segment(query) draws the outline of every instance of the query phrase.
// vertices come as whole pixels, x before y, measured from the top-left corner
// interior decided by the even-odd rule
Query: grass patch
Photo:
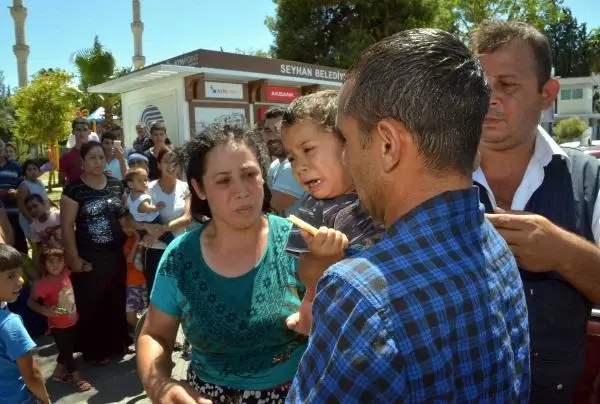
[[[59,201],[62,194],[62,187],[58,186],[59,185],[54,185],[51,192],[48,192],[48,194],[49,200],[58,204]],[[49,172],[47,172],[42,174],[39,178],[43,183],[47,186],[49,178]],[[58,174],[57,172],[56,175]]]

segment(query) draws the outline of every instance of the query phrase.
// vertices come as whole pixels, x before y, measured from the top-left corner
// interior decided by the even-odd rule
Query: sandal
[[[52,377],[52,381],[62,383],[68,383],[72,381],[72,376],[69,374],[65,372],[66,373],[62,373],[60,376],[54,375]]]
[[[80,392],[84,392],[89,391],[92,387],[92,385],[87,381],[83,379],[78,379],[80,380],[73,380],[73,386]]]

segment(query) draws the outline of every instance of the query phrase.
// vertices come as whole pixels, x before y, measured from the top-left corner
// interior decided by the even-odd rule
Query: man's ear
[[[559,81],[553,78],[550,78],[543,87],[542,92],[542,105],[544,110],[550,108],[554,103],[560,90],[560,85]]]
[[[407,137],[410,136],[403,124],[393,119],[384,119],[377,123],[371,132],[371,140],[373,143],[372,147],[376,147],[375,153],[378,153],[378,159],[380,162],[382,170],[387,173],[393,170],[398,165],[405,150]]]

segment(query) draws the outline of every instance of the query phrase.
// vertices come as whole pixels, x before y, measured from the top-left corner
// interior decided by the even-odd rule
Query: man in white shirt
[[[296,212],[304,195],[304,191],[298,182],[294,178],[291,165],[287,159],[286,153],[281,138],[281,123],[284,112],[282,108],[276,107],[272,107],[265,113],[265,122],[262,133],[264,141],[266,142],[270,154],[273,160],[269,169],[267,177],[267,183],[272,193],[271,206],[277,213],[286,216]]]
[[[552,64],[550,47],[544,35],[524,23],[506,22],[488,22],[481,25],[472,37],[472,47],[484,66],[492,89],[492,96],[480,143],[481,165],[472,177],[480,189],[480,197],[488,212],[495,210],[488,217],[508,243],[518,262],[527,300],[530,327],[532,380],[530,403],[570,403],[585,362],[586,326],[592,303],[600,304],[600,250],[594,243],[600,242],[600,208],[598,195],[600,166],[596,160],[577,151],[564,150],[538,125],[542,111],[552,105],[559,91],[559,82],[550,76]]]

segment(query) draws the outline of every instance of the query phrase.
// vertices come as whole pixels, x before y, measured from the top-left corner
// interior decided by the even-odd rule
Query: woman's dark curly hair
[[[191,194],[191,214],[197,217],[204,216],[212,218],[212,214],[207,201],[199,198],[196,194],[192,185],[192,179],[195,179],[200,186],[203,186],[202,180],[206,169],[205,165],[208,153],[216,147],[222,145],[233,142],[246,145],[253,151],[259,163],[263,178],[266,178],[270,162],[269,156],[267,148],[260,135],[252,130],[246,130],[242,128],[219,125],[211,125],[198,135],[190,140],[183,148],[183,152],[181,153],[182,161]],[[265,181],[264,186],[264,197],[262,210],[266,213],[271,211],[270,203],[271,199],[271,193]]]

